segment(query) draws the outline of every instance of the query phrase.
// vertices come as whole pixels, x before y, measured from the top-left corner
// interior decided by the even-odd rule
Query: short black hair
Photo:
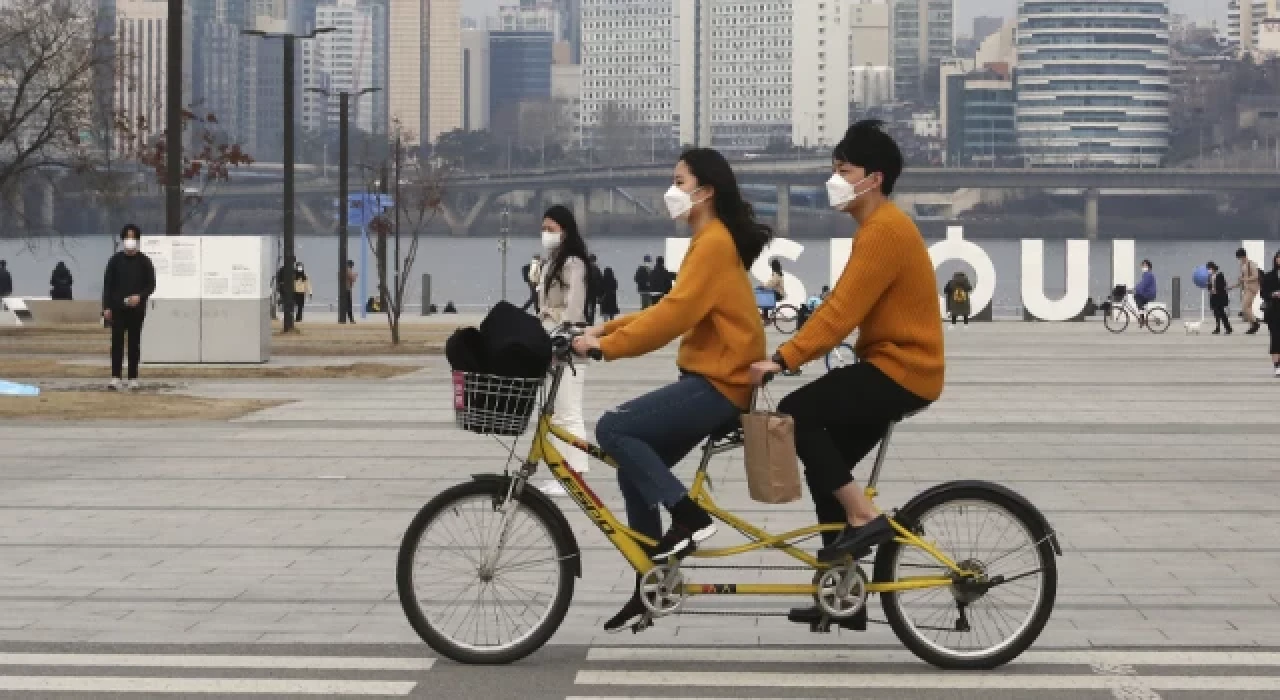
[[[1219,269],[1217,265],[1213,262],[1211,261],[1206,264],[1207,269],[1216,271]]]
[[[120,238],[124,239],[128,233],[133,232],[140,240],[141,234],[141,230],[136,224],[126,224],[122,229],[120,233]]]
[[[1149,259],[1144,259],[1141,264],[1153,269],[1153,265]]]
[[[1244,248],[1239,248],[1236,252],[1235,257],[1239,259],[1240,258],[1247,258],[1248,254]]]
[[[832,155],[833,161],[846,163],[863,168],[867,175],[879,172],[883,178],[881,190],[884,195],[891,195],[904,167],[904,159],[900,148],[891,136],[884,131],[884,121],[869,119],[857,122],[848,128],[844,137],[834,149]]]
[[[354,267],[354,261],[352,260],[347,260],[347,266],[350,267]]]

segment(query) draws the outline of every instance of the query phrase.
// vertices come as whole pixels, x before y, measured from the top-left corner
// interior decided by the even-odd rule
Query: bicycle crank
[[[854,563],[847,566],[829,569],[816,575],[817,590],[815,600],[822,611],[832,619],[839,620],[853,617],[864,608],[868,595],[868,580],[861,567]]]
[[[674,567],[663,564],[652,567],[642,576],[639,588],[641,601],[654,618],[662,617],[679,611],[687,598],[684,576],[678,565]]]

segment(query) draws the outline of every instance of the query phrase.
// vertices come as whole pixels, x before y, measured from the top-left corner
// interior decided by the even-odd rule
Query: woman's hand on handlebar
[[[773,378],[773,376],[782,372],[783,368],[778,364],[770,360],[754,362],[750,368],[750,380],[752,385],[761,386]]]
[[[603,325],[597,325],[584,328],[583,333],[584,336],[598,339],[604,336],[605,334]]]
[[[577,337],[573,339],[572,346],[573,352],[580,357],[589,357],[593,359],[600,359],[601,355],[599,337],[591,335],[589,331],[595,329],[588,329],[588,333]]]

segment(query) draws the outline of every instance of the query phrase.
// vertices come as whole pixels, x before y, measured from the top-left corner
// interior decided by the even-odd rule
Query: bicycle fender
[[[931,487],[918,494],[905,504],[901,510],[908,510],[916,506],[925,499],[941,493],[959,489],[978,488],[994,491],[1016,502],[1030,513],[1036,522],[1039,532],[1032,533],[1038,538],[1047,537],[1056,556],[1062,556],[1062,551],[1055,531],[1041,511],[1022,495],[998,483],[976,480],[962,480],[943,483]]]
[[[580,547],[573,530],[562,511],[551,498],[538,489],[527,485],[522,491],[521,498],[537,502],[551,517],[555,519],[567,534],[571,545],[573,571],[576,578],[582,578],[582,560]],[[489,482],[499,484],[505,489],[510,484],[510,477],[503,474],[472,474],[472,480],[482,482]]]

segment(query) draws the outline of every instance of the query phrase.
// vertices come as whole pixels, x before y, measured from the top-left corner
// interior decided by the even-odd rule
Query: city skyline
[[[968,35],[972,30],[973,18],[981,16],[999,16],[1010,18],[1014,17],[1017,0],[958,0],[955,5],[957,35]],[[1175,14],[1185,14],[1197,20],[1217,20],[1225,30],[1227,12],[1225,0],[1170,0],[1171,12]],[[518,0],[462,0],[462,15],[477,19],[496,14],[498,5],[518,4]]]

